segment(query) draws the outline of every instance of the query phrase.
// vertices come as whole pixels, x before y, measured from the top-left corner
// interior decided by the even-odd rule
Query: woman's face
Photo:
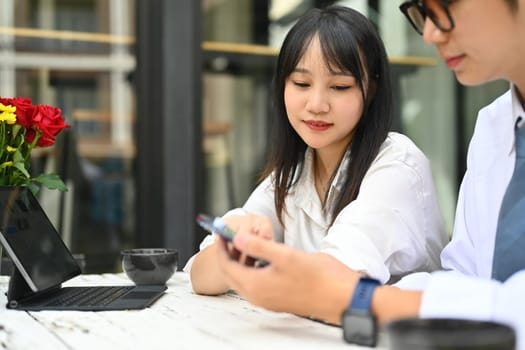
[[[318,37],[315,36],[297,65],[285,82],[284,99],[287,114],[290,124],[308,146],[319,151],[327,150],[339,153],[347,147],[351,140],[356,126],[362,116],[364,103],[360,88],[354,76],[347,72],[330,71],[324,60]]]
[[[520,84],[525,84],[525,75],[522,62],[525,56],[525,46],[523,42],[525,34],[525,0],[520,0],[517,10],[513,13],[507,2],[503,0],[463,0],[452,2],[448,7],[456,27],[450,32],[440,32],[431,21],[426,19],[423,35],[426,42],[435,45],[440,56],[454,73],[460,82],[467,85],[476,85],[499,79],[505,79]]]

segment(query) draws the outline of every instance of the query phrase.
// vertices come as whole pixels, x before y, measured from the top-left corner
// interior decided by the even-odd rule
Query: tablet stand
[[[17,300],[21,300],[21,299],[34,293],[30,288],[16,267],[15,267],[11,275],[9,282],[7,293],[6,292],[8,304],[7,305],[8,308],[16,308],[17,304],[18,304]]]

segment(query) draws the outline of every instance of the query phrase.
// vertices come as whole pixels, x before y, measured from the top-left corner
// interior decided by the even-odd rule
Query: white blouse
[[[225,216],[243,213],[249,213],[267,216],[272,220],[275,240],[308,252],[323,252],[331,255],[353,269],[363,271],[370,276],[385,282],[414,271],[432,271],[439,268],[439,253],[448,240],[438,205],[428,160],[412,141],[404,135],[391,132],[382,145],[378,154],[363,179],[358,197],[340,212],[331,226],[330,209],[324,211],[314,185],[313,162],[313,150],[307,149],[302,175],[285,199],[286,210],[283,216],[285,228],[280,224],[275,211],[273,186],[270,178],[265,179],[252,193],[243,207],[229,211]],[[350,154],[347,152],[332,183],[327,200],[327,207],[331,208],[346,178],[342,170],[344,163],[350,161]],[[211,235],[204,239],[200,247],[201,251],[214,241]],[[192,257],[183,270],[190,271],[193,258]]]

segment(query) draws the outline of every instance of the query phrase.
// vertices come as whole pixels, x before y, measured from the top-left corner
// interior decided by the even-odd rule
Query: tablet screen
[[[0,222],[0,240],[5,248],[14,264],[34,292],[41,291],[58,285],[81,273],[81,269],[63,242],[60,236],[30,190],[25,187],[5,186],[0,186],[0,209],[1,213]]]

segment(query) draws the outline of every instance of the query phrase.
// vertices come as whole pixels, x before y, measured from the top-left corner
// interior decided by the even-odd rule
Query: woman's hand
[[[237,233],[249,233],[265,239],[273,239],[273,229],[271,220],[268,217],[259,215],[251,214],[244,215],[234,215],[223,218],[226,224],[231,228]]]

